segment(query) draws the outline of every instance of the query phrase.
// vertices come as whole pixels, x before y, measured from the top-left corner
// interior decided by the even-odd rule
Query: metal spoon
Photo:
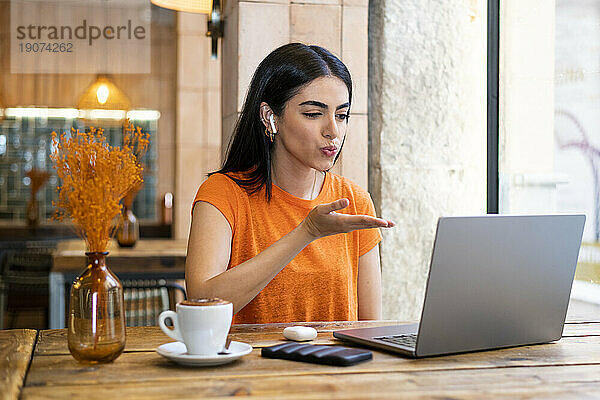
[[[232,339],[231,340],[231,336],[228,335],[224,348],[221,352],[217,353],[220,355],[226,355],[231,353],[228,350],[229,347]]]

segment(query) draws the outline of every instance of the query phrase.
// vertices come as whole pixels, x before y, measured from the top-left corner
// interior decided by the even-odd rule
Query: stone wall
[[[203,14],[195,14],[178,12],[177,35],[177,79],[175,156],[175,226],[174,230],[176,238],[188,238],[191,220],[191,205],[198,188],[206,177],[206,173],[218,169],[221,161],[221,67],[222,53],[219,47],[219,59],[215,60],[211,59],[211,39],[205,35],[207,27],[207,16]]]
[[[379,214],[396,222],[397,228],[385,231],[381,249],[384,313],[386,319],[417,320],[420,314],[437,220],[440,216],[481,214],[486,212],[486,53],[487,21],[485,3],[481,1],[406,0],[402,1],[384,0],[370,3],[369,38],[369,144],[369,186]]]

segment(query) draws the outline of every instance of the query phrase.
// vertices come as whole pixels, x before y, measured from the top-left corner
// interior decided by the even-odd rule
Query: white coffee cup
[[[215,355],[223,350],[232,321],[233,311],[233,303],[220,299],[195,299],[193,300],[186,300],[177,304],[176,312],[169,310],[161,313],[158,320],[159,325],[165,334],[176,340],[185,344],[189,355]],[[172,319],[173,329],[168,328],[165,324],[165,319]]]

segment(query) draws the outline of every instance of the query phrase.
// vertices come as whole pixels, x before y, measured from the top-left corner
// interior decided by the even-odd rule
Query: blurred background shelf
[[[0,329],[31,327],[38,329],[65,327],[66,311],[71,283],[86,267],[85,244],[81,239],[56,240],[0,241]],[[176,303],[185,297],[184,272],[187,249],[187,239],[140,239],[133,248],[120,248],[114,240],[110,243],[107,264],[123,283],[126,297],[126,312],[129,326],[156,325],[155,318],[157,314],[167,308],[173,308]]]
[[[131,296],[132,301],[140,301],[140,296],[161,300],[165,292],[154,292],[149,289],[162,287],[172,291],[181,285],[181,294],[171,296],[171,306],[186,296],[183,287],[184,272],[187,249],[187,239],[144,239],[138,241],[133,248],[120,248],[113,239],[109,245],[108,250],[107,265],[131,291],[127,296]],[[53,263],[49,276],[49,329],[64,328],[66,320],[66,310],[71,282],[77,277],[86,266],[85,243],[80,239],[60,241],[53,254]],[[157,307],[162,311],[166,302],[156,300],[153,312],[145,302],[143,306],[128,306],[126,301],[126,308],[140,311],[148,307],[148,313],[156,312]],[[148,316],[147,323],[151,325],[156,325],[154,318]],[[139,321],[146,319],[139,317]]]

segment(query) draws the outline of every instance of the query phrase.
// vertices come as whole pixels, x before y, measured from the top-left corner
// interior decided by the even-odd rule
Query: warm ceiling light
[[[79,98],[76,108],[80,110],[95,110],[99,109],[104,110],[119,110],[126,111],[130,109],[130,101],[123,91],[116,86],[108,76],[104,75],[98,75],[96,81],[87,88]]]
[[[196,13],[210,14],[212,11],[212,0],[151,0],[151,3],[164,8],[180,11]]]
[[[73,119],[77,118],[92,119],[106,119],[119,120],[126,116],[128,120],[145,121],[157,121],[161,115],[159,111],[155,110],[147,110],[143,109],[131,110],[126,112],[122,110],[108,110],[96,109],[80,110],[73,108],[56,108],[34,107],[16,107],[14,108],[5,108],[3,112],[4,116],[15,118],[36,118],[47,119],[56,118]]]
[[[105,104],[107,100],[109,95],[109,91],[107,86],[105,84],[101,84],[98,88],[96,92],[96,96],[99,103],[101,104]]]

